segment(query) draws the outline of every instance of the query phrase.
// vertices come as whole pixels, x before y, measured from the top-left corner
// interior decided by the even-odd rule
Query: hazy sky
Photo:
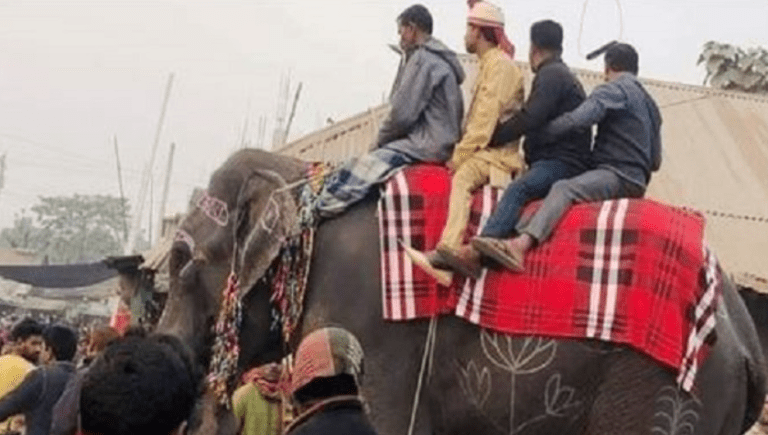
[[[155,167],[154,200],[158,202],[170,142],[177,143],[168,212],[182,211],[193,186],[207,184],[208,175],[240,144],[244,123],[249,120],[248,139],[255,144],[259,117],[268,116],[267,141],[271,140],[280,76],[290,71],[292,93],[299,81],[304,85],[292,131],[292,137],[315,130],[328,117],[340,119],[381,103],[391,84],[398,59],[385,44],[397,41],[395,18],[411,2],[399,0],[363,1],[348,0],[164,1],[74,1],[0,0],[0,153],[7,152],[6,184],[0,192],[0,227],[11,225],[15,214],[34,203],[38,196],[100,193],[119,195],[112,136],[118,137],[126,195],[134,205],[143,166],[148,161],[168,73],[176,74]],[[620,36],[639,48],[642,76],[699,85],[704,72],[695,64],[702,44],[711,39],[745,46],[768,45],[768,0],[589,0],[580,39],[579,35],[584,0],[500,1],[506,15],[508,33],[517,46],[519,59],[527,57],[527,29],[533,21],[553,17],[565,27],[565,60],[572,66],[598,69],[601,65],[581,60],[587,51]],[[423,1],[435,16],[435,36],[462,53],[466,4],[464,0]]]

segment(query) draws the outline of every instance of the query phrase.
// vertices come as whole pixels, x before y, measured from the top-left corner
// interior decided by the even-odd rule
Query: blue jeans
[[[585,170],[574,165],[558,160],[540,160],[533,163],[528,170],[519,178],[513,181],[506,189],[499,203],[483,229],[480,236],[496,238],[510,238],[514,232],[523,207],[530,201],[545,197],[554,183],[560,180],[574,177]]]

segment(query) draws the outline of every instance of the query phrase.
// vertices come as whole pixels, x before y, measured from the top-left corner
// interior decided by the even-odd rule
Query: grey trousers
[[[584,202],[597,201],[626,197],[641,198],[645,192],[645,187],[631,182],[619,176],[611,170],[598,168],[569,179],[561,180],[553,184],[540,209],[529,219],[518,224],[516,229],[519,234],[526,233],[541,242],[547,239],[564,214],[572,204]]]

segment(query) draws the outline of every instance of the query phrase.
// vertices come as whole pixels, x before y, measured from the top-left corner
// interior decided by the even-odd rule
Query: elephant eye
[[[191,254],[185,246],[174,246],[171,252],[170,263],[170,271],[172,275],[178,274],[182,267],[189,263],[191,259]]]

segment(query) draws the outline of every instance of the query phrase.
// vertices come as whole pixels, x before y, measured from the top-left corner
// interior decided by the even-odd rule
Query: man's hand
[[[499,130],[501,124],[497,124],[491,137],[489,141],[488,146],[490,148],[492,148],[500,144],[498,140],[497,137]]]
[[[456,167],[453,161],[451,160],[450,160],[446,162],[446,166],[449,171],[449,172],[452,176],[455,172],[456,170]]]

